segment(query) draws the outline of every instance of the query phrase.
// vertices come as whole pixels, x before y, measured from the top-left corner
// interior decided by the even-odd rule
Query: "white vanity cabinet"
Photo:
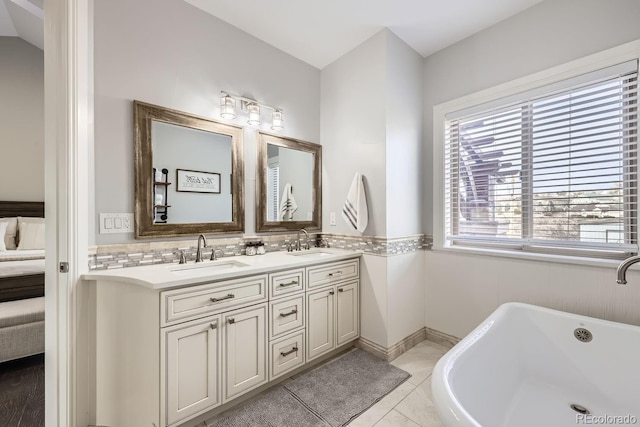
[[[359,260],[351,260],[346,262],[334,263],[308,268],[307,274],[310,290],[307,294],[307,361],[312,360],[359,336]]]
[[[359,335],[359,255],[343,252],[337,261],[301,261],[301,257],[281,254],[272,256],[280,261],[264,268],[268,255],[259,258],[259,268],[246,267],[235,275],[230,274],[219,280],[194,275],[193,279],[182,279],[185,270],[180,270],[180,281],[172,285],[142,285],[135,273],[153,270],[132,270],[132,276],[125,276],[126,271],[88,274],[95,332],[87,345],[95,345],[93,364],[95,368],[95,424],[113,427],[177,427],[194,423],[200,417],[253,390],[303,368],[306,363],[356,339]],[[170,266],[158,266],[158,283]]]

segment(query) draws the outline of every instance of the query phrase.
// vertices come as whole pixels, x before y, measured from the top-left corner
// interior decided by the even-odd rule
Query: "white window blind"
[[[445,224],[447,244],[618,258],[637,251],[637,62],[633,61],[488,104],[446,115],[445,122]]]
[[[279,164],[273,164],[268,166],[267,171],[267,217],[268,221],[278,221],[279,203],[279,196],[278,192],[279,188]]]

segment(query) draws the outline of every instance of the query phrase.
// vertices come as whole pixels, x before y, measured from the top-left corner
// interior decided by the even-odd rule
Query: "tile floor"
[[[429,341],[423,341],[390,363],[411,374],[411,377],[349,424],[350,427],[444,427],[439,418],[433,402],[431,390],[431,373],[437,361],[449,350],[445,347]],[[196,427],[206,427],[206,423],[202,423]]]
[[[438,344],[428,341],[423,341],[390,363],[412,374],[410,378],[349,424],[350,427],[443,427],[434,404],[431,391],[431,374],[437,360],[449,350]]]

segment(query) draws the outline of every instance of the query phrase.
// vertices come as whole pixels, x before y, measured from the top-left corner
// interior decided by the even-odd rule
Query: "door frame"
[[[92,182],[89,165],[93,165],[93,9],[92,0],[46,0],[44,27],[45,43],[45,199],[46,237],[45,286],[45,422],[47,427],[72,427],[88,425],[89,395],[86,382],[88,371],[86,354],[89,350],[78,348],[78,335],[87,332],[87,327],[79,322],[84,291],[80,278],[88,269],[89,215],[92,211],[89,204],[89,189]],[[61,263],[68,263],[68,272],[60,272]]]

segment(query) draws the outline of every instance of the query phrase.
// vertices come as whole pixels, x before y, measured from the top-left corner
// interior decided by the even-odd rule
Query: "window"
[[[279,162],[273,162],[268,165],[267,170],[267,215],[268,221],[278,221],[279,219],[278,212],[279,214],[279,196],[278,192],[279,188]]]
[[[496,101],[444,115],[445,165],[445,238],[448,246],[458,245],[617,258],[637,251],[637,61],[632,61]]]

